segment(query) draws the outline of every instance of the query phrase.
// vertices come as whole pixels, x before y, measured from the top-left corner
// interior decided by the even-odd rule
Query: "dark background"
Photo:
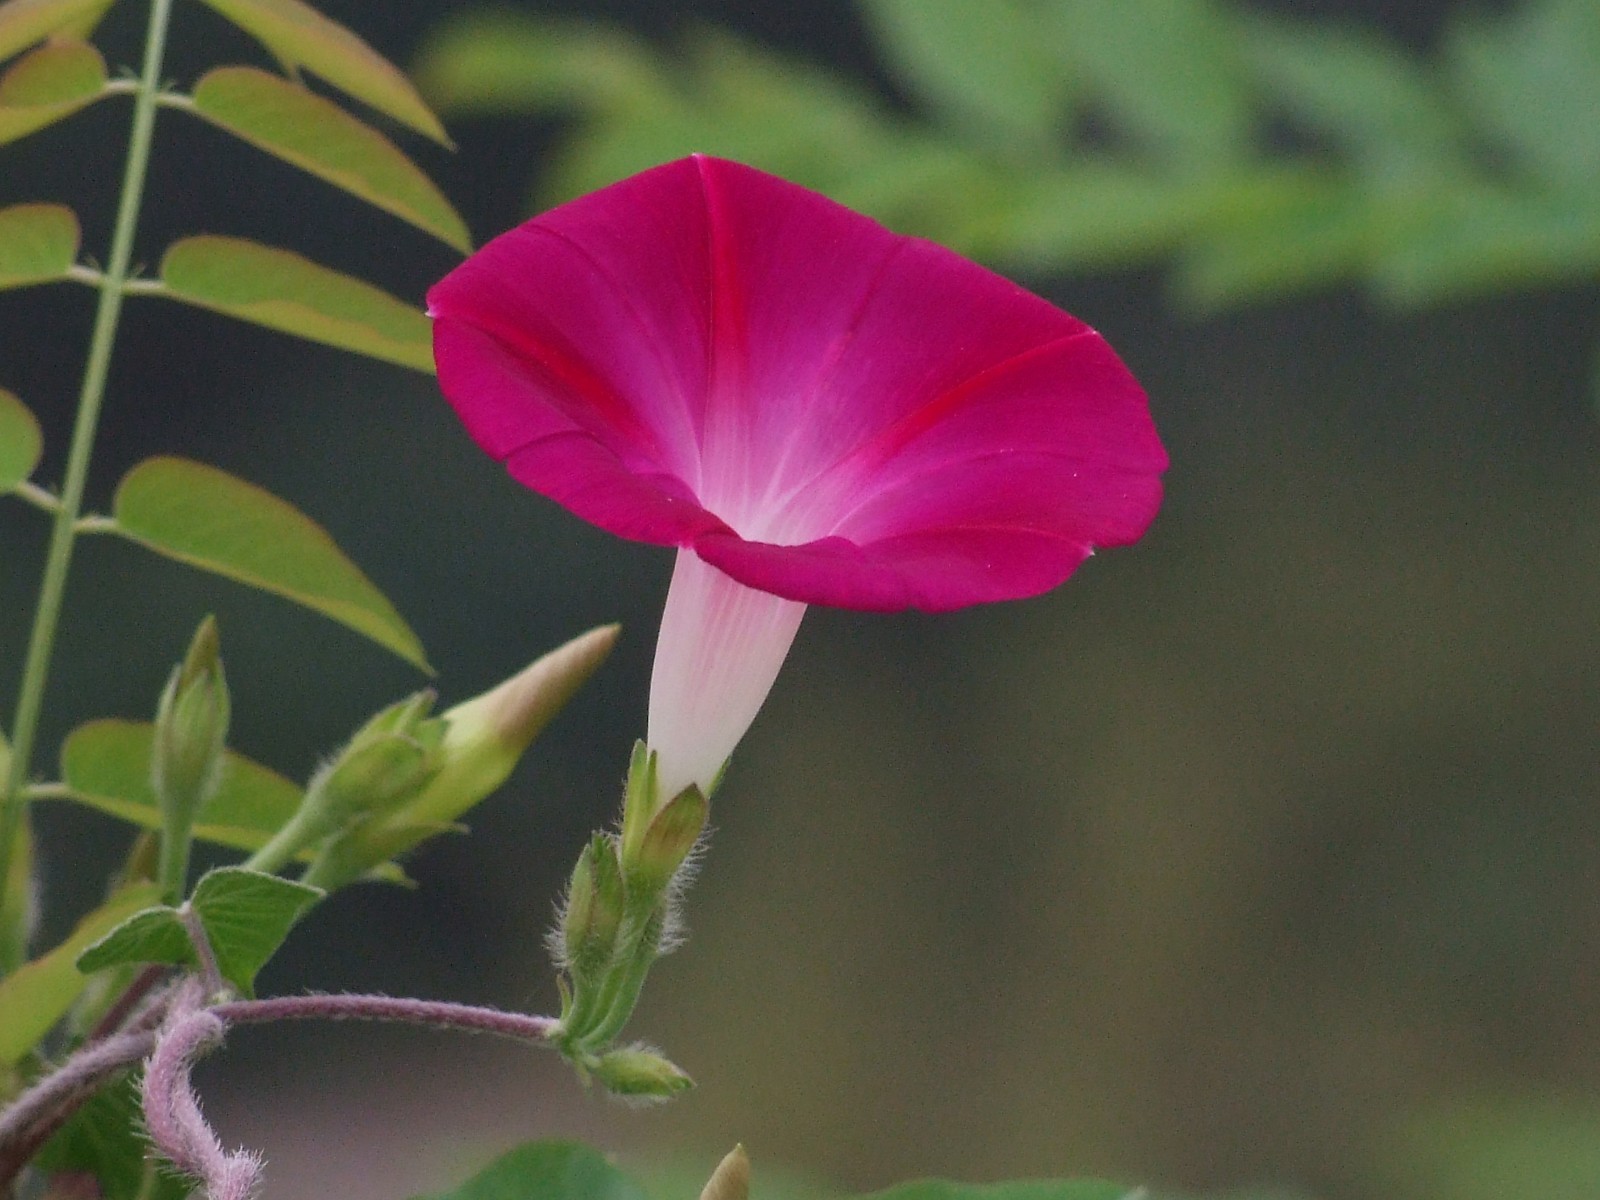
[[[1474,1197],[1463,1158],[1493,1136],[1600,1141],[1600,681],[1600,506],[1591,349],[1600,326],[1597,288],[1517,295],[1397,318],[1342,290],[1196,323],[1173,316],[1154,273],[1025,281],[1102,330],[1144,382],[1173,461],[1163,515],[1139,547],[1097,556],[1069,586],[1043,599],[930,618],[815,611],[718,798],[715,847],[689,903],[692,943],[660,967],[634,1025],[701,1081],[684,1101],[639,1114],[584,1096],[553,1057],[374,1030],[248,1032],[207,1073],[226,1136],[263,1145],[271,1195],[395,1196],[444,1179],[512,1138],[579,1131],[647,1159],[672,1150],[705,1162],[742,1139],[762,1166],[862,1189],[911,1175],[1107,1174],[1202,1190],[1272,1183],[1327,1197]],[[610,539],[519,488],[469,444],[426,377],[152,300],[127,306],[89,499],[102,510],[121,472],[152,452],[201,457],[272,489],[317,518],[395,601],[427,644],[445,703],[471,695],[591,624],[623,621],[620,649],[461,838],[432,845],[412,864],[419,891],[358,887],[317,912],[269,970],[264,990],[373,989],[549,1009],[556,1000],[540,938],[585,832],[610,818],[631,740],[642,731],[649,661],[671,554]],[[340,626],[118,544],[86,540],[75,563],[38,766],[78,720],[145,714],[201,614],[219,614],[234,696],[234,747],[299,778],[368,713],[424,681]],[[180,115],[163,115],[139,243],[142,262],[189,231],[257,236],[415,298],[456,259],[424,236]],[[0,294],[0,375],[44,420],[50,447],[40,480],[59,480],[92,297],[65,286]],[[127,108],[111,102],[2,152],[0,203],[61,199],[84,217],[87,254],[105,255]],[[529,6],[610,16],[660,36],[703,19],[892,87],[849,4],[654,3]],[[483,239],[519,219],[557,124],[491,120],[456,124],[456,155],[408,142]],[[123,831],[94,816],[48,807],[39,816],[51,927],[59,935],[118,859]],[[8,715],[46,532],[39,516],[13,504],[0,513],[0,687]],[[321,6],[402,64],[450,4],[330,0]],[[185,83],[217,60],[262,61],[257,48],[198,5],[179,6],[168,74]],[[1447,5],[1324,2],[1282,9],[1362,17],[1426,47]],[[99,39],[121,63],[135,61],[141,6],[120,6]]]

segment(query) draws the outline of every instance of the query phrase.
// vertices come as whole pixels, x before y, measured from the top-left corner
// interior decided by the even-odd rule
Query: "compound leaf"
[[[84,42],[52,40],[18,60],[0,78],[0,144],[14,141],[77,112],[104,95],[107,74],[104,60],[96,49]]]
[[[300,255],[243,239],[206,235],[183,239],[169,248],[161,263],[162,294],[242,320],[426,372],[433,372],[432,327],[423,313],[370,284],[321,266]]]
[[[195,110],[213,123],[272,154],[407,221],[465,253],[471,251],[470,237],[463,221],[437,187],[389,139],[324,98],[278,76],[249,67],[225,67],[211,71],[198,82],[192,98]]]
[[[8,0],[0,5],[0,60],[6,59],[53,34],[68,32],[85,37],[110,5],[113,0]]]
[[[174,457],[156,457],[136,465],[120,482],[112,502],[115,531],[168,557],[276,594],[337,620],[425,670],[429,669],[419,640],[389,602],[337,546],[325,530],[293,506],[262,489],[209,465]]]
[[[445,146],[452,144],[442,126],[402,72],[353,32],[298,0],[203,0],[210,7],[261,42],[287,69],[305,68],[346,93]]]
[[[42,453],[42,435],[37,421],[29,409],[13,394],[0,388],[0,493],[8,492],[30,476]],[[0,743],[0,759],[4,758],[3,743]]]
[[[67,207],[51,204],[23,204],[0,209],[0,290],[66,278],[77,256],[80,239],[80,228],[75,214]]]

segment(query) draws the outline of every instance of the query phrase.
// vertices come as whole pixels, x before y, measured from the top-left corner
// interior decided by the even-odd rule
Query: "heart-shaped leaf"
[[[340,550],[326,531],[296,508],[268,492],[216,468],[176,457],[157,457],[137,465],[121,480],[113,500],[114,530],[169,557],[285,597],[347,625],[424,670],[430,670],[419,640],[385,597]]]
[[[453,1190],[417,1200],[524,1200],[534,1197],[568,1200],[647,1200],[643,1189],[596,1151],[575,1142],[545,1141],[525,1144],[505,1153],[472,1179]]]
[[[55,204],[23,204],[0,209],[0,289],[10,288],[51,281],[66,277],[77,256],[80,239],[80,224],[71,209]]]
[[[302,914],[324,895],[322,890],[238,866],[210,870],[199,882],[186,905],[199,919],[221,976],[247,998],[253,997],[255,976],[281,945]],[[84,950],[77,960],[77,968],[86,974],[120,965],[152,963],[193,967],[199,961],[181,910],[165,905],[148,908],[131,916]]]
[[[19,1062],[69,1010],[88,982],[74,964],[82,951],[130,915],[159,899],[159,889],[156,884],[142,883],[125,887],[99,908],[82,919],[69,937],[54,949],[0,980],[0,1065],[12,1066]]]
[[[107,77],[104,59],[94,47],[79,41],[52,40],[18,60],[0,79],[0,144],[11,142],[73,114],[103,96]]]
[[[8,0],[0,6],[0,60],[6,59],[53,34],[67,32],[80,37],[86,36],[110,5],[113,0]]]
[[[319,265],[299,255],[242,239],[208,235],[185,238],[169,248],[160,266],[164,295],[270,328],[430,373],[434,370],[430,324],[422,312],[371,285]]]
[[[13,394],[0,388],[0,493],[8,492],[30,476],[42,453],[42,435],[37,421],[29,409]]]
[[[442,126],[404,75],[353,32],[297,0],[204,0],[210,7],[263,43],[288,69],[304,67],[341,90],[441,144],[452,144]]]
[[[390,140],[328,100],[278,76],[249,67],[224,67],[209,72],[198,82],[192,98],[195,111],[227,131],[425,230],[463,253],[471,252],[470,236],[461,218],[436,186]]]
[[[61,749],[61,773],[74,801],[150,830],[162,828],[160,807],[149,780],[154,737],[153,724],[104,718],[79,726],[68,736]],[[258,850],[292,817],[302,803],[302,790],[283,776],[239,754],[226,750],[218,789],[198,813],[194,833],[201,840],[242,850]]]

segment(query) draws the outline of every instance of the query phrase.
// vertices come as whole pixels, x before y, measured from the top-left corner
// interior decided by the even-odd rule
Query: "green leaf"
[[[584,137],[575,140],[548,176],[551,195],[568,198],[653,164],[697,150],[746,162],[831,194],[841,185],[874,168],[903,133],[879,114],[872,99],[832,74],[761,51],[738,39],[707,31],[689,40],[682,54],[690,63],[684,74],[693,81],[694,94],[675,93],[643,109],[600,114]]]
[[[183,1200],[191,1194],[193,1182],[160,1168],[150,1155],[148,1139],[144,1136],[138,1081],[124,1078],[101,1090],[80,1109],[35,1158],[34,1164],[47,1173],[85,1173],[98,1180],[101,1200]]]
[[[1142,1189],[1131,1189],[1125,1185],[1101,1180],[1023,1180],[986,1184],[971,1184],[940,1180],[922,1180],[898,1184],[859,1200],[1146,1200],[1148,1194]]]
[[[1461,130],[1429,70],[1385,37],[1350,26],[1239,15],[1235,23],[1239,49],[1267,95],[1287,115],[1338,142],[1371,175],[1404,179],[1421,172],[1436,173],[1460,160]]]
[[[1064,69],[1081,75],[1093,100],[1120,130],[1135,139],[1164,163],[1196,173],[1214,172],[1248,150],[1254,115],[1230,27],[1217,0],[1050,0],[1055,40]]]
[[[283,596],[343,623],[424,670],[431,671],[416,636],[377,588],[338,548],[326,531],[291,505],[264,490],[210,466],[179,458],[158,456],[136,466],[121,480],[113,500],[114,530],[168,557]]]
[[[86,975],[116,966],[154,964],[177,966],[193,966],[197,961],[195,950],[178,910],[169,906],[160,905],[135,913],[84,950],[77,960],[77,969]]]
[[[223,867],[206,873],[196,886],[190,903],[199,915],[210,940],[220,974],[237,988],[244,997],[253,997],[255,976],[285,941],[293,926],[325,894],[321,889],[242,867]]]
[[[84,918],[63,943],[0,981],[0,1065],[13,1066],[26,1056],[66,1013],[88,982],[74,965],[81,952],[132,913],[159,899],[159,887],[148,882],[125,887],[99,908]]]
[[[447,147],[451,144],[446,132],[402,72],[351,31],[298,0],[203,0],[215,11],[259,40],[288,70],[304,67],[346,93]]]
[[[248,67],[225,67],[211,71],[198,82],[192,98],[195,111],[236,136],[407,221],[467,254],[471,249],[470,236],[462,219],[435,185],[390,140],[329,101],[278,76]]]
[[[150,830],[159,830],[162,820],[160,806],[150,784],[150,767],[154,738],[153,724],[110,719],[89,722],[72,731],[61,748],[62,778],[72,793],[71,800]],[[219,788],[199,812],[194,832],[201,840],[241,850],[255,850],[264,845],[297,811],[304,795],[294,783],[246,757],[226,750]]]
[[[1023,0],[991,0],[977,5],[968,0],[866,0],[860,7],[894,73],[936,108],[976,132],[1002,135],[1033,146],[1048,142],[1062,129],[1075,83],[1041,29],[1038,6]]]
[[[1377,261],[1370,276],[1381,299],[1404,307],[1435,303],[1464,296],[1592,280],[1600,269],[1600,209],[1589,194],[1577,191],[1553,195],[1508,193],[1481,188],[1453,190],[1441,195],[1412,221],[1408,236],[1397,239]]]
[[[14,394],[0,387],[0,493],[9,492],[29,477],[40,459],[43,444],[41,430],[33,414]]]
[[[1575,135],[1600,109],[1600,14],[1592,0],[1546,0],[1542,3],[1526,3],[1494,19],[1475,11],[1466,14],[1450,28],[1445,44],[1446,65],[1451,69],[1456,98],[1472,117],[1535,178],[1565,189],[1592,189],[1600,178],[1600,137]]]
[[[239,866],[214,869],[201,878],[187,904],[203,927],[220,975],[246,998],[253,997],[255,976],[282,944],[295,923],[324,893],[319,889]],[[82,952],[77,961],[78,969],[86,974],[116,966],[148,963],[194,967],[198,957],[179,908],[156,906],[134,914]]]
[[[183,239],[169,248],[161,263],[162,294],[242,320],[426,372],[433,372],[431,326],[424,313],[371,285],[319,265],[299,255],[242,239],[208,235]]]
[[[53,34],[68,31],[80,37],[85,36],[111,4],[112,0],[8,0],[0,6],[0,60],[6,59]]]
[[[66,278],[77,256],[80,238],[80,228],[75,214],[67,207],[51,204],[23,204],[0,209],[0,290]]]
[[[18,60],[0,79],[0,145],[13,141],[71,115],[104,95],[107,76],[104,59],[95,48],[81,41],[52,40]]]
[[[1414,224],[1415,208],[1401,196],[1374,196],[1351,186],[1332,186],[1308,194],[1254,220],[1241,220],[1197,238],[1180,259],[1175,288],[1182,302],[1201,314],[1243,302],[1260,301],[1311,290],[1362,276],[1386,244]]]
[[[479,115],[540,113],[553,107],[574,105],[611,111],[643,111],[668,100],[672,89],[649,46],[633,34],[589,20],[536,17],[512,9],[468,10],[448,17],[424,45],[413,70],[423,92],[445,112]]]
[[[557,1141],[527,1143],[504,1154],[472,1179],[453,1190],[415,1200],[595,1200],[647,1200],[645,1191],[598,1152],[577,1143]]]

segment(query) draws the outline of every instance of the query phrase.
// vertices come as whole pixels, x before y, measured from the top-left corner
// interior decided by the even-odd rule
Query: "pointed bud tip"
[[[701,1194],[700,1200],[748,1200],[751,1178],[751,1163],[742,1144],[738,1144],[721,1160]]]
[[[208,615],[201,622],[194,635],[183,662],[179,682],[180,687],[186,686],[199,675],[213,671],[220,666],[220,631],[214,615]]]
[[[591,1068],[595,1078],[613,1094],[623,1098],[648,1100],[663,1100],[695,1086],[690,1076],[668,1060],[650,1050],[640,1047],[630,1047],[606,1052]]]

